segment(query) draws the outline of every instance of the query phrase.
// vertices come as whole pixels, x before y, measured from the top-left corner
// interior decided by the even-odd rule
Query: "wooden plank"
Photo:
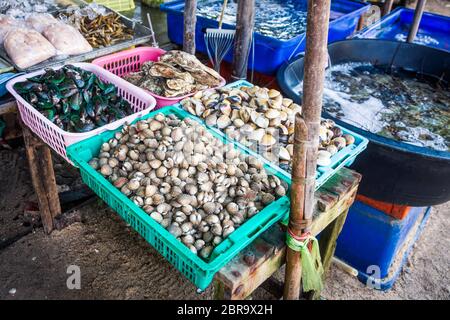
[[[323,280],[325,280],[330,267],[331,263],[336,247],[336,242],[339,235],[342,230],[344,224],[347,216],[348,210],[347,209],[325,228],[321,234],[319,242],[320,252],[322,260],[323,270],[324,268]],[[320,291],[316,291],[309,297],[312,299],[320,299]],[[354,195],[352,201],[355,197]]]
[[[226,299],[242,299],[248,296],[284,264],[285,260],[285,227],[278,224],[271,227],[244,250],[233,259],[216,274],[215,283],[215,298]],[[341,214],[347,211],[350,206],[353,202],[361,176],[350,169],[342,168],[333,179],[333,183],[327,183],[322,187],[346,193],[335,196],[339,199],[333,207],[326,212],[321,212],[316,210],[311,228],[312,234],[316,236],[319,233]]]
[[[54,227],[54,218],[61,214],[61,209],[58,194],[50,148],[33,134],[27,126],[26,126],[20,121],[22,128],[26,152],[34,189],[37,195],[41,217],[45,233],[50,233]]]

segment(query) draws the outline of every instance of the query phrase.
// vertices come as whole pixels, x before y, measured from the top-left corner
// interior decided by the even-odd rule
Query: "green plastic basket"
[[[213,250],[210,260],[206,262],[193,253],[184,245],[123,194],[99,173],[88,165],[88,161],[98,153],[102,144],[112,138],[119,129],[113,131],[109,131],[72,145],[67,149],[67,153],[72,162],[79,167],[83,181],[130,225],[150,244],[157,250],[173,265],[200,289],[204,290],[210,283],[216,273],[244,248],[263,232],[278,221],[286,217],[289,213],[290,205],[289,198],[285,196],[273,202],[238,228]],[[153,112],[133,122],[154,117],[158,112],[166,115],[175,114],[181,119],[189,117],[201,124],[200,120],[187,112],[175,106],[169,106]],[[236,144],[228,139],[222,134],[209,130],[213,135],[224,143],[232,145],[243,152],[248,153]],[[258,157],[263,162],[268,173],[273,174],[290,184],[288,179],[268,165],[266,160]]]
[[[134,0],[86,0],[86,2],[90,3],[95,2],[95,3],[103,5],[111,9],[119,12],[122,11],[126,11],[135,9],[135,7]]]

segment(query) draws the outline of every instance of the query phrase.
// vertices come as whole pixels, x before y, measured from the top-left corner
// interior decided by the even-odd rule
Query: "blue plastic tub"
[[[414,10],[405,8],[399,7],[376,23],[366,28],[355,34],[354,38],[361,38],[380,39],[402,41],[406,41],[414,15]],[[450,51],[450,17],[425,12],[420,23],[418,33],[414,42],[418,44],[429,46],[448,51]]]
[[[358,279],[365,284],[373,272],[370,267],[373,266],[378,266],[380,272],[377,278],[380,285],[379,289],[384,290],[388,289],[392,286],[399,274],[402,266],[410,251],[412,246],[417,239],[430,212],[430,207],[415,207],[411,208],[410,212],[404,219],[400,220],[395,219],[376,209],[356,200],[349,210],[347,218],[342,231],[338,239],[335,254],[336,257],[358,270]]]
[[[274,74],[280,66],[290,58],[305,51],[305,33],[299,35],[289,40],[281,40],[255,33],[254,37],[255,41],[255,60],[253,64],[251,53],[249,59],[249,67],[254,66],[254,70],[264,74],[270,75]],[[330,22],[328,39],[329,43],[347,38],[353,34],[357,26],[358,21],[360,17],[370,6],[366,4],[358,1],[340,0],[333,0],[331,5],[332,19]],[[167,22],[169,39],[173,42],[180,45],[183,43],[183,22],[184,0],[165,3],[160,6],[161,10],[167,13]],[[204,29],[209,28],[218,28],[218,22],[214,20],[198,16],[197,20],[195,41],[198,52],[207,53],[204,37]],[[226,54],[225,61],[232,62],[232,49]],[[223,23],[223,28],[228,29],[234,29],[235,26]],[[306,4],[306,0],[297,0]]]

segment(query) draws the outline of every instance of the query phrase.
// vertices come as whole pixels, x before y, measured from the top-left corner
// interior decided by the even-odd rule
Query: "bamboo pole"
[[[394,1],[395,0],[385,0],[385,3],[384,3],[382,16],[384,16],[390,13],[392,9]]]
[[[418,30],[422,17],[426,3],[426,0],[418,0],[415,11],[414,15],[414,19],[410,30],[408,35],[407,42],[411,44],[414,40],[417,34]]]
[[[247,74],[248,58],[251,46],[255,12],[255,0],[240,0],[238,2],[235,39],[233,55],[232,70],[232,79],[236,80],[241,79],[245,79]]]
[[[300,152],[294,153],[293,166],[292,181],[297,180],[304,183],[304,191],[303,211],[302,219],[298,218],[300,210],[296,207],[291,207],[295,213],[291,211],[290,220],[290,225],[297,226],[295,229],[290,228],[292,233],[296,236],[301,236],[303,232],[308,232],[312,219],[314,204],[315,175],[316,171],[317,152],[319,145],[318,131],[319,131],[325,73],[325,68],[327,61],[327,43],[331,0],[308,0],[305,63],[304,70],[302,115],[307,127],[306,157],[299,160],[297,158],[302,156]],[[300,294],[301,267],[300,259],[295,260],[291,259],[286,261],[286,269],[284,299],[289,300],[298,299]],[[300,170],[302,161],[305,162],[305,179],[302,179]],[[300,225],[304,224],[304,229],[300,232],[296,221],[301,221]],[[288,248],[287,253],[290,257],[294,257],[293,250]],[[301,194],[301,190],[294,190],[294,185],[291,190],[295,194]],[[296,146],[300,141],[295,141],[294,148],[298,150],[300,146]],[[295,188],[303,188],[297,184]],[[299,166],[300,168],[295,168],[294,165]],[[296,122],[296,132],[298,127]]]
[[[183,51],[191,54],[195,54],[195,36],[196,18],[196,14],[197,0],[185,0],[184,17],[184,23],[183,46]]]

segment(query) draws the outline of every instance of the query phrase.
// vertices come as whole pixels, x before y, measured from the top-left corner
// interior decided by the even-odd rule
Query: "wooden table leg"
[[[44,231],[49,234],[54,229],[54,218],[61,214],[61,209],[53,166],[51,152],[48,146],[44,143],[30,131],[30,129],[21,122],[25,144],[26,154],[27,156],[34,189],[37,195],[40,213]]]

